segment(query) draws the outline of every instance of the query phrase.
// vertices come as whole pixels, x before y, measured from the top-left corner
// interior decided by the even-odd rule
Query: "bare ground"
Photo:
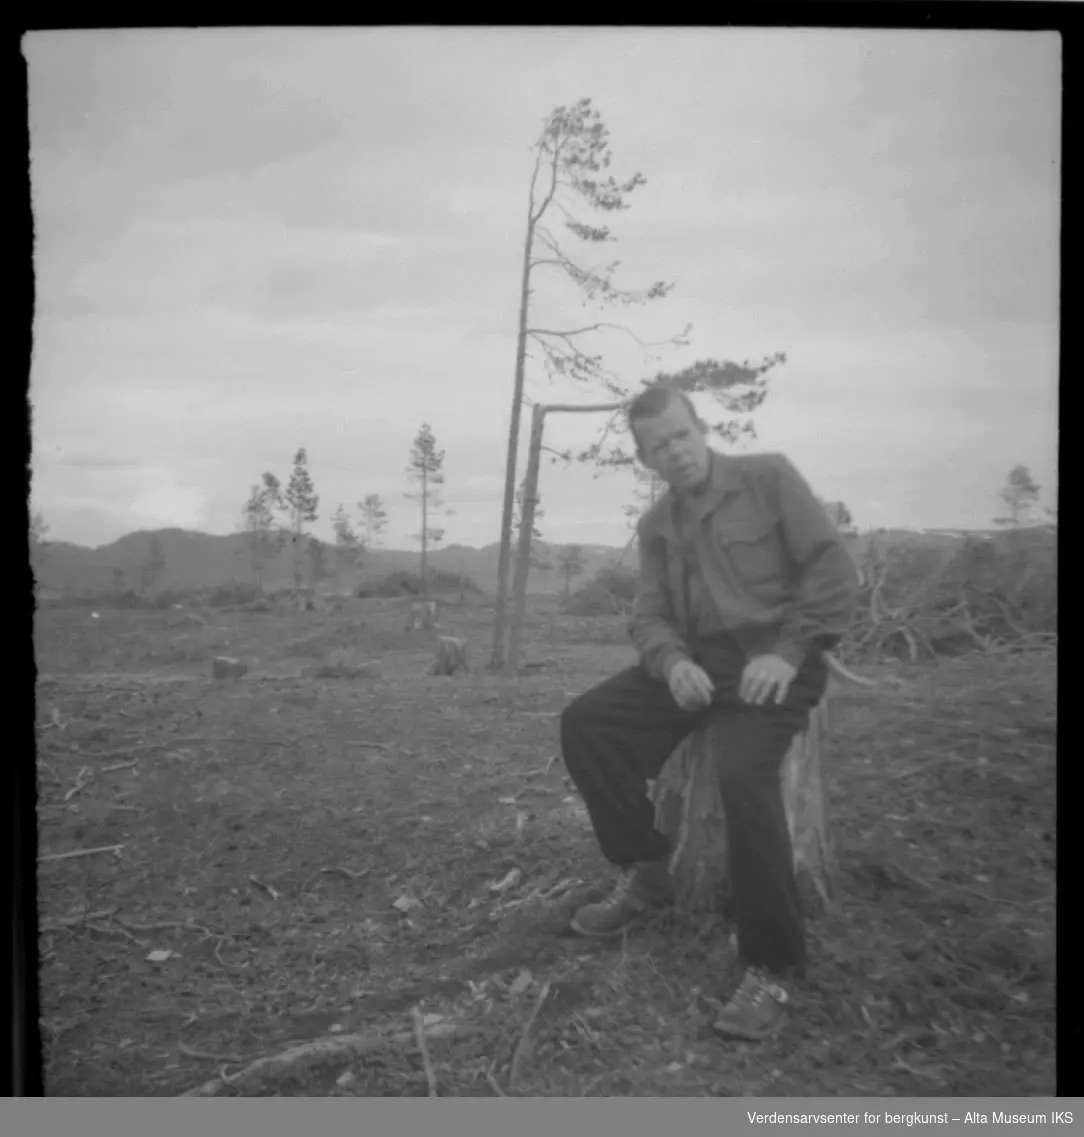
[[[487,674],[488,611],[448,606],[441,630],[467,636],[473,673],[451,679],[427,676],[434,633],[403,633],[401,613],[391,603],[354,601],[321,616],[206,611],[182,625],[178,613],[43,610],[37,624],[40,855],[119,845],[119,850],[43,860],[39,867],[41,975],[47,1092],[52,1096],[174,1096],[203,1086],[225,1095],[490,1096],[495,1094],[643,1096],[1042,1095],[1055,1093],[1055,659],[969,657],[921,669],[866,668],[883,686],[840,693],[828,791],[838,861],[836,910],[811,928],[815,961],[784,1035],[761,1047],[724,1042],[711,1034],[709,998],[725,998],[734,978],[725,929],[658,919],[615,944],[583,943],[565,932],[569,911],[609,878],[556,754],[557,714],[570,697],[633,658],[617,621],[534,618],[530,655],[549,662],[514,680]],[[210,679],[210,658],[224,652],[248,659],[252,670],[239,682]],[[352,678],[320,677],[331,650],[339,663],[371,664]],[[252,1062],[321,1040],[289,1061],[244,1071]],[[413,1008],[425,1015],[430,1073],[416,1043]]]

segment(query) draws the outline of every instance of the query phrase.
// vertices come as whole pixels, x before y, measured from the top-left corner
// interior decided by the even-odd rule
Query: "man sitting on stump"
[[[676,388],[656,384],[636,397],[627,417],[640,461],[667,482],[670,490],[644,515],[638,526],[640,577],[630,634],[642,660],[572,701],[560,717],[563,761],[583,798],[603,854],[623,872],[611,898],[579,909],[571,923],[584,937],[620,934],[639,914],[672,900],[668,839],[656,829],[646,781],[656,778],[680,741],[715,716],[726,744],[716,760],[729,837],[731,895],[743,978],[714,1026],[724,1035],[753,1040],[766,1037],[782,1024],[788,986],[803,973],[806,960],[805,934],[780,777],[782,761],[825,691],[828,671],[822,653],[836,645],[850,622],[859,584],[857,570],[834,524],[789,460],[780,454],[725,456],[708,448],[706,427],[688,396]]]

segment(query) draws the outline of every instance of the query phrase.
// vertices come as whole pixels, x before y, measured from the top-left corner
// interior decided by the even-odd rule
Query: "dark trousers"
[[[670,754],[684,737],[715,717],[727,742],[718,756],[719,784],[726,814],[729,845],[731,894],[741,957],[746,965],[765,967],[778,974],[801,973],[806,960],[804,925],[793,869],[793,856],[782,794],[780,770],[791,741],[808,725],[810,712],[824,694],[828,669],[819,655],[809,657],[796,675],[782,704],[749,705],[739,699],[738,688],[747,656],[732,640],[706,641],[694,650],[694,660],[711,676],[716,688],[712,706],[694,711],[680,709],[665,682],[651,678],[640,664],[621,672],[575,699],[561,714],[561,741],[564,763],[583,798],[604,856],[618,866],[666,859],[671,851],[667,837],[654,828],[654,807],[647,794],[646,780],[657,778]]]

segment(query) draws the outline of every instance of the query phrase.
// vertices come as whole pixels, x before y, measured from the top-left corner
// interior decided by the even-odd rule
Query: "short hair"
[[[671,383],[655,383],[649,386],[632,400],[627,409],[627,422],[638,452],[640,452],[640,444],[635,428],[636,422],[656,417],[664,412],[675,398],[685,405],[694,424],[701,428],[706,428],[706,424],[701,418],[689,395],[683,390]]]

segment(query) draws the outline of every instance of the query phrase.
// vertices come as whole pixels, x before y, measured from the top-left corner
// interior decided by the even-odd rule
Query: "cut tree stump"
[[[674,751],[654,785],[656,827],[671,839],[671,870],[675,886],[675,909],[680,916],[727,915],[729,854],[726,820],[716,772],[718,747],[726,747],[725,726],[710,723],[684,740]],[[825,697],[812,712],[807,730],[794,739],[783,763],[781,774],[788,825],[792,840],[795,870],[807,917],[819,914],[830,905],[832,894],[832,853],[825,815],[823,776],[824,751],[829,737],[829,702]]]
[[[437,620],[437,606],[435,601],[420,601],[411,603],[406,630],[407,632],[420,629],[430,629],[436,626]]]
[[[467,672],[466,647],[465,640],[458,638],[441,636],[438,641],[437,649],[431,674],[438,675],[454,675],[459,668]]]
[[[213,662],[213,675],[214,679],[242,678],[247,672],[247,665],[238,659],[230,657],[216,657]]]

